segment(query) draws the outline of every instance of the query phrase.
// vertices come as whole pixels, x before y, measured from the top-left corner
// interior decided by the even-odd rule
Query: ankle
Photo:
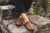
[[[21,13],[21,16],[26,16],[26,13]]]
[[[30,21],[25,21],[25,23],[30,23]]]

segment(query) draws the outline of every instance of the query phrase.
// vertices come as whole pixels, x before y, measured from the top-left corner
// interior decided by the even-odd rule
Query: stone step
[[[9,20],[3,20],[3,24],[6,28],[9,24],[11,24],[16,22],[16,19],[13,19]]]
[[[8,30],[12,33],[31,33],[31,31],[28,31],[25,26],[21,26],[19,27],[14,24],[10,24],[9,26],[8,24]]]
[[[2,30],[3,33],[9,33],[9,32],[1,23],[0,26]]]
[[[36,26],[42,27],[44,25],[50,24],[50,20],[47,19],[38,15],[28,15],[28,17],[32,23],[38,25]]]
[[[30,31],[26,28],[24,24],[23,25],[19,27],[15,25],[16,19],[11,19],[13,20],[3,20],[3,24],[5,28],[7,28],[10,32],[11,33],[31,33],[33,31]],[[34,28],[35,28],[35,27],[34,26]]]
[[[50,33],[49,31],[50,31],[50,21],[43,17],[40,17],[39,15],[31,15],[31,14],[27,14],[28,17],[33,25],[34,28],[34,31],[30,31],[26,29],[25,24],[22,24],[22,26],[19,27],[15,25],[15,23],[17,19],[3,20],[3,26],[6,27],[4,29],[6,28],[10,33],[44,33],[48,31],[48,33]],[[2,25],[1,25],[2,26]],[[2,28],[3,28],[3,27]]]

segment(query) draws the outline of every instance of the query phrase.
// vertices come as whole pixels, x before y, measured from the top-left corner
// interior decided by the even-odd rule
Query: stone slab
[[[32,31],[28,31],[25,26],[23,23],[23,25],[19,27],[15,25],[16,19],[4,20],[3,21],[3,26],[9,30],[10,32],[11,33],[33,33],[39,31],[38,33],[40,32],[43,33],[44,30],[44,33],[48,31],[49,31],[50,31],[49,29],[50,29],[50,26],[49,28],[50,25],[50,21],[47,19],[43,17],[41,17],[38,15],[27,15],[30,17],[28,17],[33,24],[34,28],[35,28],[33,32]],[[40,30],[36,30],[40,27],[41,26]],[[47,25],[45,24],[49,24],[49,25]],[[44,25],[44,26],[43,27],[43,25]],[[43,28],[44,28],[44,29],[43,30]],[[50,33],[50,32],[49,32],[49,33]]]
[[[28,17],[32,23],[40,27],[47,24],[50,24],[50,20],[47,19],[38,15],[28,15]]]
[[[14,24],[10,24],[9,26],[8,24],[8,30],[12,33],[31,33],[31,31],[28,31],[25,26],[21,26],[19,27]]]
[[[9,24],[11,24],[16,22],[16,19],[13,19],[9,20],[3,20],[3,24],[6,28]]]
[[[2,30],[3,33],[9,33],[9,32],[1,23],[0,26]]]

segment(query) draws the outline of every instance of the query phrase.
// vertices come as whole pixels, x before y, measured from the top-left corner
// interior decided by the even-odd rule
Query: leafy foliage
[[[41,15],[40,11],[41,11],[43,10],[41,10],[43,7],[44,10],[43,11],[46,12],[50,12],[50,0],[34,0],[35,4],[33,4],[33,11],[35,11],[35,14]]]

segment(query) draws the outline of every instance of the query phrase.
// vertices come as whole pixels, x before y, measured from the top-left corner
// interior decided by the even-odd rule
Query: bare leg
[[[23,18],[25,22],[25,24],[27,28],[27,29],[32,30],[34,30],[33,24],[31,24],[31,23],[26,15],[26,13],[21,13],[21,15]]]
[[[28,30],[34,30],[33,24],[31,24],[31,23],[26,15],[26,13],[21,13],[21,14],[16,23],[17,25],[21,25],[23,21],[21,20],[24,19],[25,24]]]

